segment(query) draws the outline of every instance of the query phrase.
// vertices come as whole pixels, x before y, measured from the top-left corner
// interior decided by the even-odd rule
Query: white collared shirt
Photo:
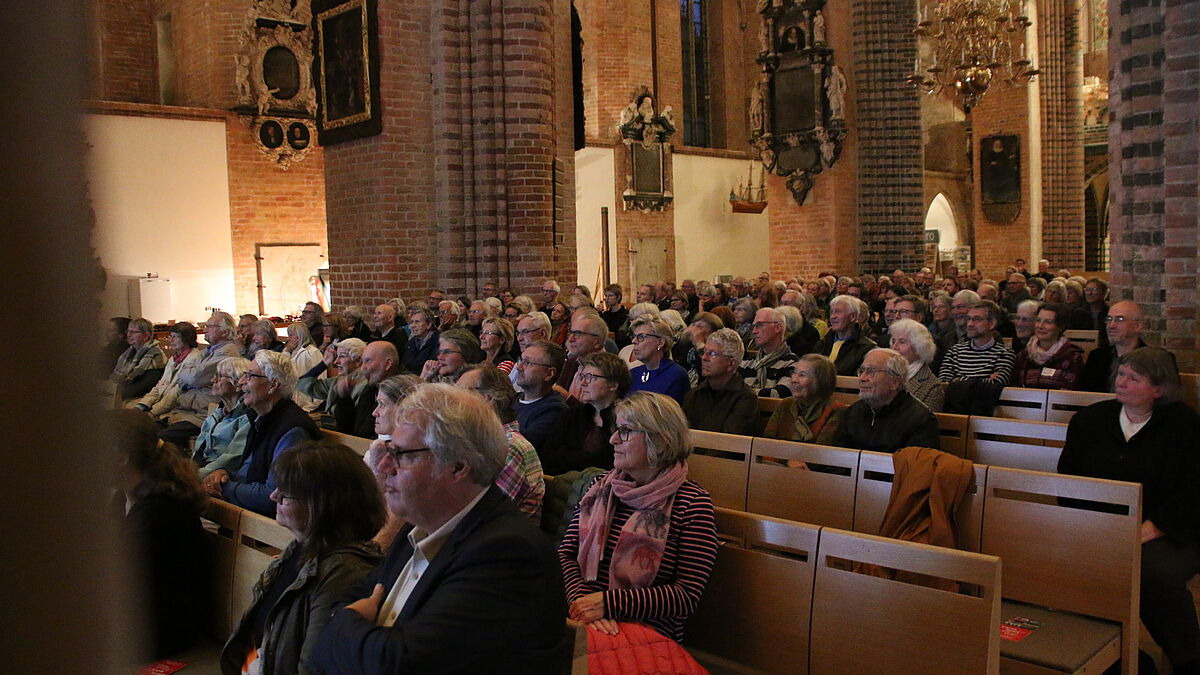
[[[376,621],[377,626],[392,627],[398,616],[403,610],[416,585],[449,536],[466,516],[486,494],[488,488],[484,487],[465,507],[432,533],[427,533],[415,526],[407,535],[409,542],[413,549],[412,555],[399,575],[380,608]]]

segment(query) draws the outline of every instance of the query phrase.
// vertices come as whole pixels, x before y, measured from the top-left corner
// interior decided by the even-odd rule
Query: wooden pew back
[[[859,451],[804,443],[757,438],[753,442],[747,494],[747,511],[802,522],[848,529],[852,527]],[[805,467],[790,467],[779,461],[804,462]]]
[[[751,457],[752,437],[704,431],[690,430],[694,450],[687,460],[689,477],[709,491],[716,506],[746,511],[747,484]]]
[[[1115,394],[1060,390],[1052,390],[1048,391],[1046,421],[1058,423],[1068,423],[1073,415],[1080,409],[1101,401],[1114,398]]]
[[[1066,330],[1063,335],[1071,342],[1082,348],[1084,353],[1085,358],[1099,345],[1099,330]]]
[[[1047,390],[1016,387],[1005,387],[1001,393],[999,401],[993,413],[996,417],[1037,421],[1046,421]]]
[[[244,509],[236,549],[231,598],[231,625],[235,625],[251,603],[253,586],[274,558],[278,556],[294,538],[292,534],[272,519]]]
[[[969,416],[965,415],[946,413],[934,413],[938,423],[939,437],[939,449],[959,457],[966,456],[967,434],[969,426]]]
[[[811,673],[858,673],[877,672],[893,674],[966,673],[999,673],[1000,558],[825,528],[821,530],[814,585],[809,665]],[[862,573],[860,565],[872,565],[959,582],[977,590],[978,597]]]
[[[363,457],[369,448],[372,440],[360,437],[342,433],[328,429],[323,429],[322,433],[325,437],[347,446]]]
[[[976,463],[1051,472],[1056,471],[1062,444],[1066,435],[1066,424],[1051,423],[971,416],[969,423],[966,458]]]
[[[213,581],[216,606],[211,609],[210,622],[206,629],[210,637],[223,644],[232,631],[231,623],[234,573],[236,554],[236,544],[243,512],[241,508],[218,499],[211,499],[204,513],[204,518],[210,522],[205,524],[205,539],[210,549],[210,558],[213,562]]]

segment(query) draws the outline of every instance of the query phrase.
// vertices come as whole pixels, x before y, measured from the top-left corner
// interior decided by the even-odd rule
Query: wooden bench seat
[[[1050,390],[1048,394],[1046,416],[1046,421],[1058,423],[1068,423],[1076,411],[1098,402],[1115,398],[1115,394],[1061,390]]]
[[[1067,425],[1054,423],[971,416],[968,428],[966,458],[977,463],[1050,472],[1056,471],[1062,444],[1065,440]]]
[[[278,556],[294,539],[293,535],[274,520],[248,510],[243,510],[236,549],[231,601],[231,625],[235,625],[252,601],[252,590],[255,583],[274,558]]]
[[[754,513],[819,525],[851,529],[853,524],[855,489],[858,473],[858,451],[812,444],[761,438],[754,438],[747,493],[747,510]],[[787,466],[788,461],[805,463],[804,467]]]
[[[739,510],[746,510],[747,485],[753,437],[692,430],[690,434],[694,448],[688,459],[689,478],[700,484],[711,494],[714,505]]]

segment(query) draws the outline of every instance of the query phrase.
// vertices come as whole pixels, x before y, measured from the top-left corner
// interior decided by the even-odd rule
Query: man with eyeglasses
[[[973,304],[967,311],[967,340],[957,344],[948,352],[939,369],[939,379],[950,384],[947,389],[945,411],[964,414],[990,415],[998,400],[1000,392],[1010,381],[1015,361],[1015,355],[994,332],[998,316],[1003,310],[994,303],[982,300]]]
[[[1013,319],[1014,335],[1011,347],[1015,354],[1023,351],[1035,332],[1037,314],[1043,302],[1033,299],[1029,299],[1020,303]]]
[[[579,358],[604,349],[605,341],[607,337],[607,325],[597,312],[587,308],[583,308],[575,312],[571,319],[570,329],[567,335],[566,346],[567,359],[557,380],[557,385],[573,395],[577,394],[574,378],[578,370]]]
[[[846,410],[835,436],[834,444],[843,447],[889,453],[911,446],[939,449],[939,435],[936,417],[928,408],[905,390],[908,373],[908,361],[895,350],[878,348],[869,352],[858,369],[859,399]]]
[[[682,407],[690,428],[694,429],[741,435],[757,435],[761,426],[757,406],[757,396],[738,375],[738,369],[744,354],[744,344],[737,331],[727,328],[720,328],[709,335],[701,355],[701,380],[697,387],[686,393]]]
[[[957,339],[956,342],[961,342],[967,339],[967,313],[969,308],[975,303],[980,302],[980,297],[975,291],[967,290],[961,290],[954,294],[951,299],[951,317],[955,323]]]
[[[313,670],[331,675],[445,672],[554,672],[572,635],[563,622],[567,609],[560,565],[548,538],[493,484],[508,451],[503,429],[490,403],[479,395],[447,384],[420,385],[394,412],[392,436],[379,463],[389,512],[408,523],[399,533],[381,567],[348,592],[347,597],[360,599],[334,612],[316,640],[312,653]]]
[[[764,308],[757,311],[752,328],[752,333],[759,352],[751,358],[743,359],[739,366],[739,375],[745,383],[757,396],[775,398],[785,398],[791,395],[789,385],[793,367],[797,358],[785,341],[785,319],[782,313],[773,308]]]
[[[523,350],[522,355],[513,371],[516,375],[516,387],[520,392],[516,407],[517,418],[520,432],[528,439],[541,454],[554,434],[556,425],[567,408],[564,397],[553,388],[564,363],[564,350],[557,344],[543,339],[532,343]]]
[[[173,407],[160,419],[169,425],[159,435],[164,441],[168,441],[181,448],[188,448],[188,440],[199,434],[201,425],[208,414],[209,407],[218,401],[212,390],[212,381],[219,363],[227,357],[241,356],[241,346],[234,340],[236,324],[232,316],[224,312],[214,312],[203,326],[207,345],[195,370],[188,374],[181,374],[178,382],[180,392]]]
[[[1090,352],[1080,378],[1080,385],[1083,390],[1089,391],[1115,393],[1115,383],[1118,358],[1133,350],[1147,345],[1140,337],[1144,327],[1142,310],[1138,304],[1124,299],[1111,305],[1105,320],[1105,329],[1108,340],[1108,345],[1101,344]]]

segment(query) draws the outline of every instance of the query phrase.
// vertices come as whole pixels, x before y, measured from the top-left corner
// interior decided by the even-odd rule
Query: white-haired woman
[[[692,450],[685,418],[677,402],[660,394],[640,392],[616,404],[616,427],[610,439],[614,449],[614,468],[597,479],[580,502],[558,550],[569,603],[569,616],[600,632],[616,635],[621,621],[640,622],[677,641],[682,640],[684,622],[699,603],[715,560],[717,545],[714,511],[709,493],[688,478],[686,459]]]
[[[937,346],[928,329],[923,325],[911,319],[898,319],[889,327],[890,347],[902,355],[908,363],[906,390],[933,412],[941,412],[944,404],[945,388],[930,368],[936,356]]]
[[[310,332],[304,324],[296,322],[288,326],[288,340],[284,343],[283,352],[290,355],[296,373],[300,375],[306,374],[315,366],[322,361],[322,354],[314,343]],[[293,396],[293,400],[303,409],[307,412],[311,412],[321,405],[322,401],[297,390]],[[325,378],[327,373],[323,371],[318,375],[317,379]]]
[[[208,475],[203,485],[210,495],[267,516],[274,517],[277,506],[270,496],[277,486],[271,468],[274,461],[282,452],[304,441],[317,439],[319,431],[310,416],[294,403],[292,398],[297,378],[289,355],[260,350],[239,383],[243,403],[256,413],[253,438],[249,439],[240,468],[219,469]]]
[[[687,371],[671,359],[671,351],[674,341],[674,331],[664,318],[642,317],[633,322],[633,342],[636,355],[641,364],[631,370],[631,392],[647,391],[665,394],[680,402],[691,387]]]
[[[662,311],[652,302],[635,303],[629,310],[627,323],[618,330],[616,340],[618,344],[623,346],[618,354],[623,360],[630,364],[630,368],[640,365],[634,352],[632,336],[632,323],[643,316],[659,317]]]
[[[252,423],[250,409],[242,403],[239,384],[252,362],[242,357],[228,357],[221,361],[212,380],[212,392],[218,401],[203,423],[191,458],[199,468],[200,477],[204,478],[218,469],[227,469],[241,459]]]
[[[878,346],[862,332],[862,323],[870,317],[870,310],[862,300],[846,295],[839,295],[830,300],[829,331],[817,345],[815,352],[828,357],[834,362],[838,375],[855,375],[866,354]]]

